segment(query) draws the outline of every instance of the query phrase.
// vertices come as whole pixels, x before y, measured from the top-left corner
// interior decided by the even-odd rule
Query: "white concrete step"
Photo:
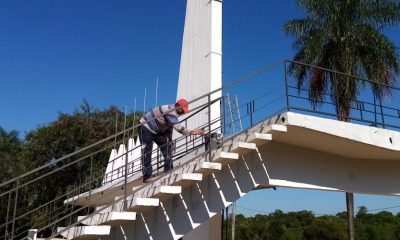
[[[97,239],[103,236],[107,236],[110,234],[111,226],[105,225],[101,225],[103,226],[83,226],[73,227],[68,229],[61,233],[61,237],[62,236],[68,239],[83,239],[81,240],[90,239]],[[59,232],[67,228],[63,227],[58,227],[56,232]]]
[[[253,143],[257,145],[255,146],[260,146],[264,144],[268,143],[272,141],[272,134],[262,133],[255,132],[254,134],[250,135],[249,139],[247,140],[249,143]]]
[[[120,212],[115,212],[100,213],[90,216],[78,216],[78,221],[83,220],[81,224],[90,225],[104,225],[117,226],[125,223],[129,221],[133,221],[136,220],[136,213],[134,212]]]
[[[132,197],[128,197],[126,201],[126,207],[127,211],[139,212],[143,212],[155,207],[158,207],[160,202],[158,198],[152,198]],[[122,201],[117,204],[118,205],[123,205],[124,203],[124,201]]]
[[[287,131],[287,126],[283,125],[275,124],[273,124],[268,126],[265,132],[268,133],[277,134],[286,133]]]
[[[198,164],[198,166],[194,172],[203,174],[204,175],[209,175],[215,172],[223,170],[222,169],[222,163],[210,162],[202,162]]]
[[[237,153],[242,156],[243,155],[247,154],[253,151],[256,151],[257,147],[258,146],[254,143],[242,142],[234,142],[231,147],[230,152]]]
[[[159,185],[157,186],[151,186],[143,189],[137,192],[135,192],[135,196],[140,197],[146,197],[157,198],[161,201],[163,201],[167,199],[172,197],[172,196],[180,194],[182,192],[182,188],[183,187],[179,186]]]
[[[215,162],[224,164],[228,164],[239,159],[239,155],[240,154],[236,153],[221,151],[217,151],[212,157],[212,161],[210,162]]]
[[[156,193],[153,197],[160,199],[160,201],[163,201],[169,198],[175,196],[173,195],[178,195],[182,193],[182,187],[180,186],[159,186],[161,187],[157,187]]]
[[[203,174],[199,173],[184,173],[174,176],[176,177],[175,182],[171,185],[176,186],[180,186],[185,187],[191,185],[196,182],[201,182],[203,178]]]

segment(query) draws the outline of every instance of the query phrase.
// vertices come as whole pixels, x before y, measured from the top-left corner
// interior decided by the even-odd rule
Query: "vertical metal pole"
[[[335,86],[336,102],[336,114],[338,119],[341,120],[340,113],[340,104],[339,97],[338,88],[338,84],[337,73],[334,74],[335,78]]]
[[[186,135],[185,140],[185,153],[187,153],[188,149],[188,138]],[[185,127],[187,130],[187,120],[185,120]]]
[[[87,212],[89,215],[89,211],[91,202],[91,194],[92,188],[93,168],[93,153],[90,158],[90,171],[89,186],[89,202]]]
[[[9,213],[9,209],[11,204],[11,198],[12,192],[10,192],[9,195],[8,203],[7,208],[6,224],[5,227],[5,236],[4,234],[5,240],[7,240],[8,228]]]
[[[221,226],[221,240],[223,239],[224,228],[225,218],[224,213],[224,209],[222,209],[222,211],[221,216],[222,214],[221,219],[221,223],[222,221]]]
[[[125,139],[126,131],[125,133],[126,128],[127,118],[127,106],[125,106],[124,119],[124,128],[123,139]],[[129,137],[129,134],[128,135]]]
[[[285,83],[285,87],[286,103],[286,110],[288,111],[290,110],[289,101],[288,86],[287,70],[287,61],[284,61],[284,69]]]
[[[233,202],[232,207],[232,227],[231,232],[232,230],[231,235],[232,236],[231,239],[234,240],[235,238],[235,232],[236,216],[236,202]]]
[[[118,131],[118,111],[117,109],[116,115],[116,119],[115,130],[115,135]],[[116,148],[117,136],[115,136],[114,141],[115,148]]]
[[[250,118],[250,126],[253,126],[253,101],[251,101],[247,104],[247,108]]]
[[[228,100],[229,113],[231,124],[230,123],[231,127],[231,128],[234,134],[236,132],[235,129],[233,114],[233,109],[231,105],[231,99],[229,94],[227,94]]]
[[[382,123],[383,128],[385,128],[385,123],[383,109],[382,103],[381,96],[379,96],[379,102],[381,115]]]
[[[160,162],[160,149],[158,146],[156,150],[157,151],[156,158],[157,158],[156,162],[157,168],[157,176],[159,174]]]
[[[377,121],[377,116],[376,101],[376,95],[374,92],[374,112],[375,124],[376,128],[378,126]]]
[[[252,103],[252,126],[253,124],[253,114],[255,111],[255,100],[253,100]]]
[[[226,210],[226,218],[225,233],[226,231],[225,238],[227,240],[228,238],[228,229],[229,215],[229,206],[225,208]]]
[[[12,226],[11,239],[13,239],[14,235],[15,224],[16,218],[16,213],[18,198],[19,190],[19,186],[20,178],[17,179],[17,184],[15,196],[14,203],[13,219],[12,222],[13,220]]]
[[[353,193],[346,192],[346,201],[348,217],[348,239],[350,240],[354,240],[354,204]]]
[[[128,147],[127,147],[126,147],[125,160],[125,168],[124,185],[124,210],[127,210],[126,201],[127,203],[127,184],[128,168]],[[129,139],[126,143],[126,146],[129,144]]]
[[[226,132],[226,128],[225,124],[226,126],[225,112],[225,108],[226,96],[223,96],[222,99],[222,108],[221,106],[222,111],[223,127],[223,133],[225,136]]]
[[[132,132],[132,139],[135,135],[135,127],[134,129],[136,118],[136,97],[134,100],[134,111],[133,115],[134,113],[132,127],[133,127]]]
[[[211,96],[212,95],[208,94],[208,124],[209,136],[211,139],[211,108],[210,104],[211,100]],[[208,161],[211,161],[211,149],[209,149],[209,153],[208,154],[209,156]]]

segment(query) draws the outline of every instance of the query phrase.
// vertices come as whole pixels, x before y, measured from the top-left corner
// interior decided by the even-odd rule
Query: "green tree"
[[[19,154],[22,147],[22,142],[18,136],[18,132],[14,130],[9,132],[0,127],[0,170],[1,174],[0,175],[0,182],[3,182],[11,178],[19,175],[23,170],[23,166],[21,166],[20,161]]]
[[[396,75],[400,72],[399,60],[395,45],[383,33],[383,29],[400,23],[400,6],[397,0],[383,0],[379,1],[361,0],[296,0],[297,5],[306,12],[306,17],[302,19],[296,19],[289,21],[283,25],[283,31],[288,35],[296,38],[294,45],[296,52],[294,60],[338,71],[343,73],[373,80],[370,86],[375,96],[380,99],[384,96],[390,94],[390,88],[386,87],[394,84]],[[296,77],[299,89],[306,84],[309,88],[309,97],[312,104],[316,107],[329,94],[336,105],[336,112],[339,120],[349,121],[351,105],[366,84],[354,78],[325,71],[315,68],[310,68],[297,64],[290,64],[289,71]],[[353,193],[346,193],[350,229],[352,225],[353,207]]]
[[[9,132],[8,132],[0,126],[0,182],[2,183],[9,179],[17,176],[23,172],[24,168],[25,167],[21,164],[21,160],[19,156],[22,146],[22,142],[18,136],[18,132],[14,130]],[[8,195],[0,198],[0,224],[6,222],[7,211],[9,214],[11,210],[7,210],[9,200]],[[4,232],[4,228],[0,226],[1,236]],[[8,191],[9,187],[5,188],[1,188]]]
[[[83,192],[89,190],[90,185],[101,184],[104,169],[107,165],[111,149],[116,146],[113,143],[123,139],[123,133],[116,140],[112,139],[57,163],[55,160],[88,146],[125,129],[125,120],[124,115],[117,107],[112,106],[104,110],[95,109],[85,101],[77,108],[73,114],[60,113],[57,120],[27,133],[23,146],[18,149],[21,162],[25,172],[47,164],[51,165],[22,179],[20,183],[33,181],[29,185],[19,190],[17,216],[21,215],[61,196],[64,196],[49,207],[43,207],[26,216],[16,223],[16,229],[22,228],[17,234],[22,233],[31,227],[36,225],[43,227],[50,218],[45,214],[59,214],[65,214],[67,207],[63,202],[69,192],[73,189]],[[129,114],[126,120],[126,129],[133,125],[133,114]],[[137,124],[141,114],[138,115],[134,122]],[[93,158],[89,157],[93,152],[97,152]],[[45,176],[44,178],[37,180],[38,176]],[[89,179],[96,181],[89,184]],[[84,186],[78,190],[77,186]],[[132,132],[128,135],[132,136]]]

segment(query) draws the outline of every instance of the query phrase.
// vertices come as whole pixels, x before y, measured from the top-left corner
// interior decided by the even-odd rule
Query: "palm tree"
[[[327,95],[331,96],[332,102],[336,103],[336,111],[339,121],[349,121],[351,105],[365,86],[370,87],[376,97],[381,98],[390,94],[390,86],[395,85],[395,78],[400,72],[399,58],[396,47],[383,33],[383,29],[400,23],[400,5],[399,0],[297,0],[296,3],[299,8],[305,11],[306,15],[303,19],[296,19],[286,22],[283,26],[283,30],[287,35],[296,38],[293,46],[296,52],[293,60],[338,71],[350,75],[371,79],[373,83],[366,84],[354,78],[292,63],[289,67],[289,72],[295,76],[299,89],[306,84],[310,90],[309,98],[313,106],[317,106]],[[349,221],[349,239],[354,239],[354,233],[352,229],[353,209],[353,193],[346,193]]]

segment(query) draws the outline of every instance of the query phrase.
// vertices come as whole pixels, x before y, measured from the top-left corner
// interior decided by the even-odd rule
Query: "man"
[[[179,124],[178,116],[179,116],[189,112],[187,99],[179,99],[175,105],[163,105],[155,108],[148,112],[140,119],[141,125],[139,128],[139,139],[144,146],[143,157],[143,181],[144,183],[148,182],[152,175],[151,155],[153,144],[154,141],[160,148],[164,158],[164,172],[168,171],[173,168],[172,156],[170,143],[172,140],[172,133],[173,129],[186,136],[191,135],[202,135],[204,130],[195,130],[191,131]]]

